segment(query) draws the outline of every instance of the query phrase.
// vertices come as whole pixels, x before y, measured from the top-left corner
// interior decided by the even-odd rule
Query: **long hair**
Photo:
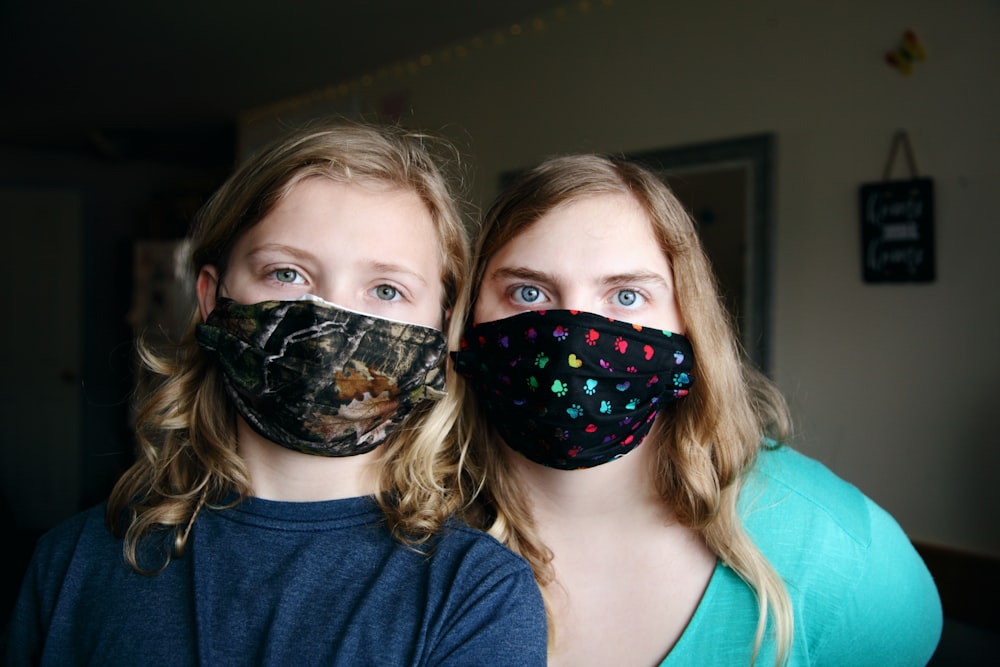
[[[666,185],[649,171],[629,161],[592,155],[556,157],[523,174],[498,197],[486,214],[474,253],[476,259],[471,280],[451,329],[454,338],[471,314],[489,259],[503,247],[555,207],[596,195],[628,195],[643,209],[672,269],[676,301],[694,351],[695,382],[688,397],[661,413],[646,441],[657,448],[657,491],[682,524],[699,532],[713,552],[744,579],[757,595],[759,613],[755,646],[750,662],[756,659],[770,619],[779,663],[784,661],[791,643],[793,618],[789,596],[780,577],[745,532],[736,509],[742,476],[752,467],[763,442],[781,443],[788,437],[789,421],[785,400],[769,380],[746,361],[691,217]],[[480,500],[467,517],[524,556],[531,564],[543,589],[554,580],[550,554],[534,527],[530,508],[500,453],[503,444],[490,425],[469,383],[464,384],[466,406],[460,427],[461,437],[471,443],[469,470]]]
[[[124,538],[125,556],[137,571],[146,571],[137,560],[139,540],[155,531],[173,531],[175,557],[182,554],[194,521],[203,504],[234,504],[252,492],[246,465],[236,451],[235,411],[225,392],[219,365],[195,340],[194,331],[201,318],[196,310],[185,335],[172,351],[155,349],[141,340],[137,343],[141,369],[152,389],[137,398],[136,425],[136,460],[112,489],[105,520],[114,535]],[[225,273],[231,249],[240,236],[260,221],[304,178],[324,178],[339,182],[369,184],[416,193],[426,206],[436,227],[441,256],[443,295],[442,312],[452,311],[469,267],[468,236],[453,192],[458,183],[445,175],[445,167],[453,172],[458,153],[444,141],[396,127],[382,127],[346,121],[298,130],[278,140],[242,164],[197,213],[190,237],[193,276],[205,265],[216,265],[221,279]],[[459,477],[463,455],[456,443],[453,426],[460,412],[458,395],[452,386],[447,398],[418,405],[382,447],[379,500],[393,535],[414,544],[433,534],[461,502]]]

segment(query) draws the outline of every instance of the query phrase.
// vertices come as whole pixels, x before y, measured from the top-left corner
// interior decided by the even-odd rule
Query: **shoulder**
[[[506,664],[545,665],[547,646],[546,615],[540,591],[528,562],[487,534],[453,519],[447,522],[430,547],[431,596],[439,596],[444,603],[443,615],[454,620],[445,642],[448,646],[446,664],[464,665]]]
[[[491,536],[480,530],[473,528],[456,518],[450,518],[443,526],[434,543],[435,556],[457,562],[489,564],[489,568],[504,576],[529,577],[533,580],[533,574],[526,560]]]
[[[837,476],[823,464],[788,447],[762,450],[754,467],[745,480],[740,495],[740,510],[749,530],[752,526],[761,530],[780,531],[782,527],[777,521],[782,518],[793,519],[796,533],[803,528],[801,521],[808,520],[811,527],[829,532],[837,537],[861,544],[869,542],[871,529],[870,510],[874,505],[859,489]]]
[[[544,610],[540,591],[531,568],[526,560],[489,535],[453,519],[447,522],[432,549],[432,560],[437,561],[433,568],[440,575],[446,576],[446,584],[449,588],[463,590],[470,594],[482,595],[484,600],[493,600],[489,604],[505,608],[519,606],[528,617],[544,618]]]
[[[941,608],[937,590],[927,569],[899,524],[881,507],[821,463],[786,447],[763,451],[740,493],[740,510],[747,531],[786,583],[795,613],[795,642],[808,642],[809,653],[831,663],[847,664],[876,650],[891,661],[910,655],[914,664],[930,657],[941,631]]]
[[[70,517],[62,521],[42,535],[37,542],[34,556],[35,566],[45,563],[54,563],[68,560],[80,549],[98,549],[104,546],[119,544],[106,528],[104,520],[105,504],[100,504]]]
[[[80,583],[90,580],[89,574],[107,560],[107,554],[120,554],[120,543],[113,538],[104,526],[104,506],[101,505],[69,517],[46,532],[38,539],[28,567],[24,574],[19,593],[8,629],[8,659],[14,664],[37,664],[41,659],[37,652],[41,647],[51,621],[66,593],[67,588],[80,590]]]
[[[48,599],[52,601],[62,588],[67,577],[84,578],[95,569],[104,568],[109,561],[122,560],[121,541],[114,537],[106,527],[104,519],[105,506],[102,504],[72,516],[53,527],[38,539],[24,578],[24,585],[31,588],[42,601]]]
[[[760,547],[765,550],[770,540],[799,542],[807,535],[814,549],[838,547],[846,552],[868,554],[875,550],[899,550],[908,553],[913,547],[896,521],[856,487],[838,476],[823,464],[788,447],[762,451],[755,466],[744,481],[739,500],[740,513],[748,532],[764,542]]]

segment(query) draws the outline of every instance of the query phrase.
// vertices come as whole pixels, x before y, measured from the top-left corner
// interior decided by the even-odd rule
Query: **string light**
[[[443,48],[435,55],[425,53],[386,65],[348,80],[334,83],[319,90],[246,111],[241,116],[241,121],[245,124],[299,110],[322,102],[346,98],[363,88],[370,88],[377,82],[416,76],[422,71],[437,66],[443,66],[468,57],[473,53],[488,48],[500,48],[527,35],[525,26],[529,26],[534,34],[546,33],[556,24],[575,15],[590,15],[595,8],[595,3],[590,0],[578,0],[574,3],[559,5],[545,14],[534,17],[522,23],[513,23],[505,30],[495,30],[488,34],[481,34]],[[600,5],[606,9],[613,6],[620,0],[600,0]]]

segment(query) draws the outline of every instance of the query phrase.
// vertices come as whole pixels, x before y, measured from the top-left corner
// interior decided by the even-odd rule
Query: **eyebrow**
[[[657,284],[663,287],[669,288],[670,284],[661,274],[651,271],[636,271],[606,276],[602,279],[602,283],[606,285],[610,285],[636,283]]]
[[[427,280],[419,273],[403,265],[377,261],[370,264],[378,273],[403,274],[413,277],[422,284],[427,285]]]
[[[272,243],[268,243],[254,248],[246,255],[250,258],[254,258],[262,254],[271,252],[278,253],[287,254],[299,259],[314,259],[314,255],[308,251],[300,249],[295,247],[282,244]]]
[[[656,284],[666,288],[670,288],[670,283],[661,275],[652,271],[636,271],[609,275],[601,278],[601,283],[605,285],[613,285],[635,283]],[[492,272],[487,278],[491,280],[506,279],[515,279],[550,284],[557,282],[551,274],[523,267],[500,267]]]
[[[505,279],[515,279],[545,283],[551,283],[555,281],[549,273],[533,270],[526,267],[501,267],[491,272],[486,278],[490,280]]]

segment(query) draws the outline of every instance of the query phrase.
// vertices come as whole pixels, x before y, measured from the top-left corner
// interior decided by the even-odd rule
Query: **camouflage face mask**
[[[372,451],[399,425],[418,402],[442,397],[445,378],[442,362],[447,349],[444,336],[434,328],[388,320],[343,309],[313,297],[295,301],[267,301],[246,306],[220,296],[213,312],[195,331],[199,345],[215,353],[223,371],[225,387],[236,408],[249,425],[265,438],[291,449],[322,456],[352,456]]]

